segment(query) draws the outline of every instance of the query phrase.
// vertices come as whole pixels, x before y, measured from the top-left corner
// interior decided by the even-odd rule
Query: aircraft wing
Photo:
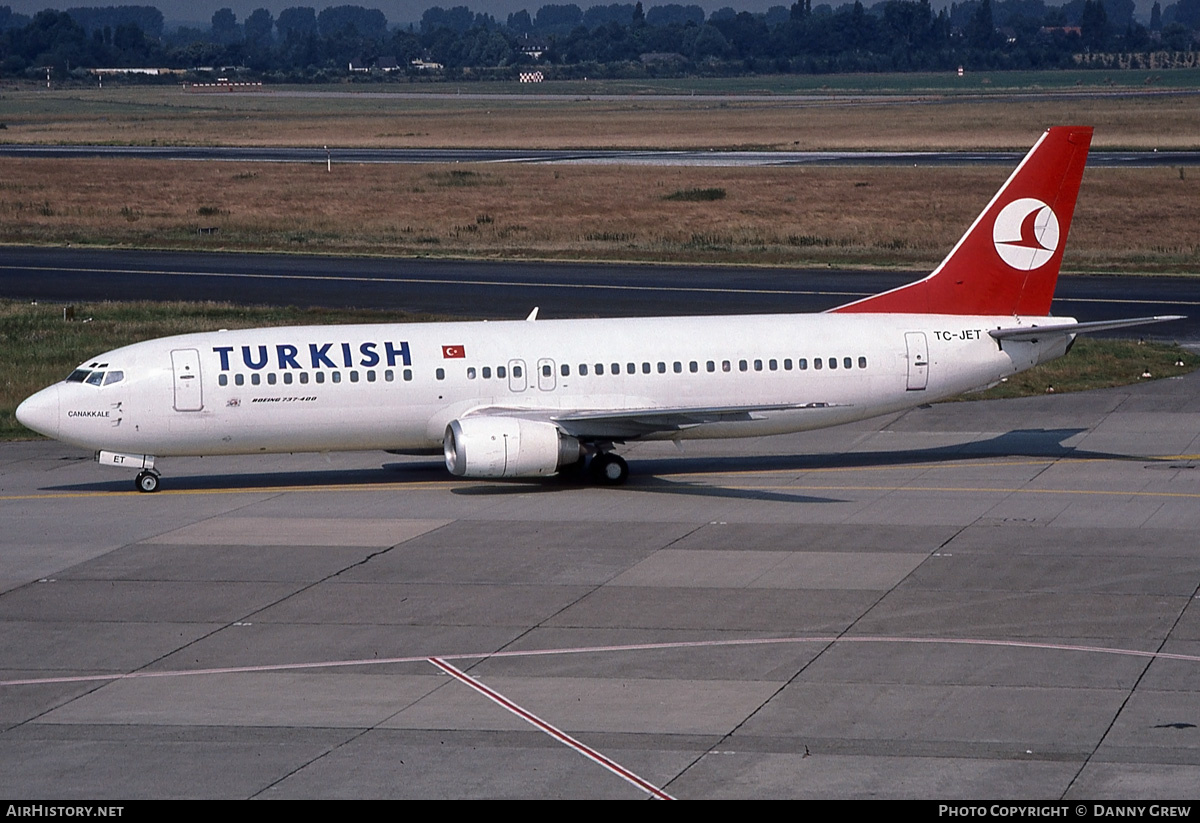
[[[595,409],[579,410],[490,407],[473,410],[469,416],[500,416],[542,420],[553,423],[566,434],[585,440],[632,439],[651,434],[680,431],[707,423],[751,421],[765,412],[832,408],[841,404],[811,402],[813,403],[699,407],[660,407],[636,409]]]
[[[1068,323],[1059,325],[1051,324],[1040,326],[1013,327],[1005,329],[995,329],[988,332],[995,340],[1035,341],[1051,334],[1075,334],[1097,332],[1184,319],[1184,316],[1172,315],[1077,323]]]

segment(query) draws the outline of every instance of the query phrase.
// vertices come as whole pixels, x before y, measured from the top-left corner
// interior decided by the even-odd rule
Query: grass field
[[[502,165],[410,166],[394,165],[321,165],[46,159],[2,161],[0,180],[0,242],[319,253],[576,259],[930,268],[944,256],[1010,172],[1003,168],[717,168]],[[1200,269],[1200,242],[1195,213],[1200,200],[1200,173],[1169,169],[1092,169],[1086,173],[1064,266],[1070,271],[1192,273]]]
[[[1068,355],[1017,375],[986,391],[963,396],[966,400],[1007,398],[1050,393],[1070,392],[1127,385],[1145,380],[1173,377],[1188,373],[1200,367],[1200,355],[1173,346],[1126,340],[1095,339],[1084,336],[1078,339]]]
[[[0,162],[0,243],[46,243],[401,255],[476,256],[924,268],[936,264],[1008,173],[998,169],[749,169],[487,166],[445,168],[335,165],[333,175],[314,166],[99,160],[4,160]],[[514,84],[373,83],[280,88],[256,95],[188,92],[179,86],[116,85],[49,90],[29,86],[0,88],[2,142],[411,147],[878,149],[1026,149],[1049,123],[1095,124],[1094,148],[1189,149],[1200,147],[1200,110],[1196,94],[1160,91],[1200,89],[1200,70],[1039,72],[759,77],[750,78]],[[1200,174],[1169,169],[1088,171],[1066,264],[1069,271],[1196,273],[1200,262],[1194,216]],[[725,191],[720,200],[667,200],[674,191]]]
[[[825,88],[804,88],[799,81],[816,82],[815,78],[749,78],[734,80],[541,84],[541,97],[515,83],[463,85],[461,98],[443,84],[269,88],[262,94],[190,93],[179,86],[118,86],[48,90],[24,87],[0,89],[0,142],[165,145],[259,145],[359,147],[450,147],[830,150],[1023,149],[1048,125],[1078,123],[1096,126],[1095,149],[1200,149],[1200,110],[1195,93],[1163,93],[1159,82],[1135,81],[1138,76],[1200,87],[1200,70],[1176,72],[1089,72],[996,74],[993,87],[972,74],[960,87],[943,75],[860,75],[819,78]],[[743,95],[692,100],[663,95],[689,93]],[[620,99],[591,99],[600,93],[623,93]],[[1114,78],[1136,85],[1114,90]]]

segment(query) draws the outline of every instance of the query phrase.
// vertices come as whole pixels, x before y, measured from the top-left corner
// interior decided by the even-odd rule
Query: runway
[[[111,158],[163,160],[340,164],[520,163],[529,164],[749,167],[764,166],[919,166],[924,167],[993,165],[1011,167],[1020,161],[1025,152],[992,152],[766,151],[646,150],[596,149],[580,150],[528,149],[462,149],[330,147],[147,146],[0,144],[0,158]],[[1200,151],[1094,151],[1089,158],[1089,166],[1096,168],[1131,167],[1192,167],[1200,164]]]
[[[1200,430],[1200,375],[1093,393],[939,405],[832,430],[769,439],[629,447],[633,476],[625,488],[594,488],[560,480],[506,483],[452,479],[437,462],[371,453],[164,460],[164,492],[138,496],[127,473],[96,465],[75,449],[48,442],[0,444],[0,765],[9,797],[38,799],[432,797],[831,797],[1160,800],[1191,796],[1200,781]]]
[[[742,267],[366,258],[316,256],[8,247],[0,250],[0,297],[61,302],[140,299],[150,293],[158,300],[209,300],[271,305],[358,307],[493,319],[523,318],[537,305],[541,318],[705,315],[735,313],[804,313],[824,310],[919,279],[926,273]],[[1146,329],[1147,336],[1189,342],[1200,341],[1200,279],[1183,277],[1117,276],[1061,276],[1052,308],[1054,315],[1099,320],[1158,315],[1185,315],[1188,319]]]

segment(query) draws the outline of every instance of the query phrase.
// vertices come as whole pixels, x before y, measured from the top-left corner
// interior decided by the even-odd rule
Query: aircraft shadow
[[[433,461],[426,463],[387,463],[377,468],[308,470],[296,471],[175,476],[168,470],[163,474],[162,489],[174,491],[227,491],[231,489],[268,492],[289,489],[317,489],[327,487],[369,487],[387,483],[408,483],[447,482],[447,476],[443,463]],[[42,487],[41,491],[76,492],[115,491],[132,491],[134,478],[130,477],[95,482]]]
[[[617,488],[627,491],[699,496],[719,498],[795,503],[819,503],[846,502],[832,498],[819,497],[756,489],[745,489],[706,485],[684,481],[668,480],[649,473],[631,473],[628,483]],[[487,484],[477,482],[471,485],[451,489],[452,494],[467,496],[497,496],[539,493],[558,493],[568,489],[598,488],[605,489],[610,487],[596,486],[584,477],[577,478],[562,478],[556,477],[532,481],[526,479]]]
[[[1063,445],[1064,441],[1088,430],[1084,428],[1066,429],[1029,429],[1007,432],[986,440],[918,449],[765,455],[736,455],[725,457],[690,457],[686,456],[655,458],[636,461],[638,473],[658,476],[749,471],[799,471],[836,468],[862,468],[952,462],[994,457],[1073,458],[1081,459],[1142,460],[1146,458],[1120,454],[1085,450]]]
[[[636,458],[629,483],[622,488],[634,491],[797,503],[839,502],[835,499],[767,490],[730,488],[672,479],[676,475],[716,475],[740,472],[801,471],[836,468],[862,468],[940,463],[994,457],[1011,457],[1143,460],[1129,455],[1083,450],[1062,444],[1086,428],[1013,430],[986,440],[909,450],[794,454]],[[452,494],[481,496],[544,493],[591,487],[585,472],[542,479],[518,478],[495,482],[449,478],[441,461],[424,462],[388,463],[374,469],[334,469],[261,473],[164,476],[163,489],[178,491],[277,491],[289,489],[366,488],[383,484],[436,483],[448,485]],[[122,477],[104,481],[43,487],[42,492],[97,492],[130,491],[133,478]]]

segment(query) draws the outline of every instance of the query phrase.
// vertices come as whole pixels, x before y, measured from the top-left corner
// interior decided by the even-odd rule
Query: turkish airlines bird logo
[[[1007,265],[1017,270],[1028,271],[1041,267],[1053,256],[1059,244],[1060,232],[1058,220],[1051,207],[1036,198],[1022,198],[1014,201],[1003,208],[997,216],[993,228],[993,240],[997,252]]]

